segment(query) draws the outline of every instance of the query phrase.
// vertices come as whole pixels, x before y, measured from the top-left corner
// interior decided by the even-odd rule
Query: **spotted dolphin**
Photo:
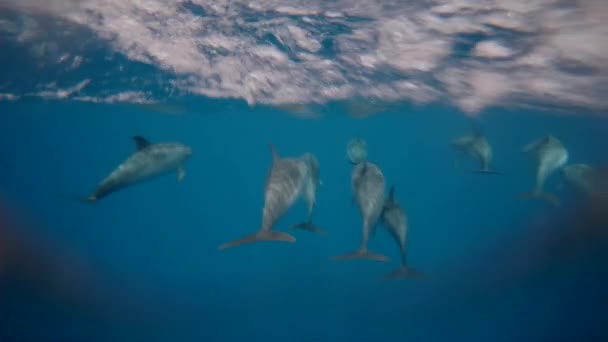
[[[451,143],[451,145],[477,160],[480,164],[480,168],[477,170],[472,170],[472,172],[487,174],[499,174],[499,172],[491,170],[489,166],[492,159],[492,148],[485,136],[481,132],[478,128],[471,134],[454,139]]]
[[[79,200],[88,203],[94,203],[106,196],[117,191],[141,182],[172,172],[177,171],[177,178],[180,183],[185,177],[184,163],[192,156],[192,149],[185,145],[178,143],[162,143],[152,144],[145,138],[141,136],[133,137],[136,147],[136,152],[122,163],[108,176],[99,184],[93,193],[87,198],[79,198]]]
[[[566,165],[562,170],[563,179],[576,191],[584,196],[601,197],[608,197],[608,181],[605,176],[605,170],[596,166],[582,163],[576,163],[574,164]]]
[[[333,260],[360,259],[367,259],[386,262],[391,260],[386,256],[374,253],[368,250],[368,242],[370,235],[374,231],[383,211],[385,198],[385,179],[383,174],[379,167],[371,162],[363,161],[353,168],[351,179],[351,185],[354,195],[353,200],[358,203],[360,213],[363,219],[362,238],[361,245],[359,249],[353,252],[331,258]]]
[[[319,161],[313,153],[305,153],[299,158],[305,161],[309,172],[304,187],[304,193],[308,209],[308,216],[307,221],[292,225],[291,229],[302,229],[323,234],[326,232],[321,228],[313,224],[312,219],[312,214],[315,206],[318,187],[321,186]]]
[[[534,190],[530,192],[521,194],[520,198],[540,198],[555,206],[559,206],[560,202],[556,195],[544,192],[543,187],[546,179],[549,175],[562,168],[568,162],[568,151],[557,138],[549,134],[526,145],[523,149],[524,152],[532,155],[537,163],[536,178],[536,184]]]
[[[296,241],[295,237],[289,234],[272,230],[277,222],[295,202],[301,194],[308,175],[308,167],[305,161],[298,158],[280,158],[272,144],[269,144],[273,159],[272,166],[267,179],[265,187],[265,197],[263,211],[261,228],[255,233],[243,237],[220,245],[218,249],[223,250],[237,246],[262,241],[280,241],[292,243]]]
[[[407,259],[407,244],[408,224],[405,212],[396,199],[394,193],[394,186],[391,186],[388,197],[387,197],[381,219],[382,222],[390,234],[399,245],[401,258],[401,266],[397,270],[387,273],[384,277],[388,279],[423,276],[423,274],[408,266]]]

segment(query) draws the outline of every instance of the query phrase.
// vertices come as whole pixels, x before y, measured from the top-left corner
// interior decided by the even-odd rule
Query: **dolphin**
[[[573,189],[586,196],[599,196],[603,197],[608,196],[608,181],[602,174],[602,169],[588,164],[580,163],[567,165],[562,169],[562,175],[564,179]]]
[[[408,228],[407,217],[404,211],[395,198],[394,193],[394,186],[390,187],[389,195],[385,202],[384,208],[381,219],[390,234],[399,245],[401,257],[401,267],[394,271],[387,273],[384,277],[388,279],[422,276],[423,274],[408,266],[407,263],[406,253]]]
[[[298,158],[280,158],[273,144],[269,144],[273,159],[272,166],[268,175],[265,187],[265,196],[262,219],[262,226],[257,232],[223,244],[219,246],[219,250],[223,250],[244,244],[252,243],[260,241],[283,241],[292,243],[296,241],[295,237],[289,234],[273,230],[274,224],[281,218],[300,196],[308,175],[309,170],[306,162]]]
[[[523,148],[523,152],[532,154],[537,163],[536,182],[534,190],[530,192],[521,194],[520,198],[540,198],[555,206],[559,206],[560,202],[556,195],[547,193],[542,189],[546,179],[549,175],[563,167],[568,162],[568,152],[561,142],[561,141],[549,134],[539,139],[528,144]]]
[[[490,169],[489,165],[492,159],[492,148],[488,141],[478,128],[471,134],[454,139],[450,144],[468,155],[478,160],[480,164],[480,168],[477,170],[471,170],[471,172],[487,174],[499,174],[499,172]]]
[[[133,136],[137,151],[122,163],[108,176],[99,184],[93,194],[86,198],[77,198],[81,201],[87,203],[94,203],[110,194],[140,182],[146,181],[173,171],[177,171],[177,177],[179,182],[183,181],[185,174],[184,163],[189,159],[192,154],[192,149],[185,145],[178,143],[162,143],[152,144],[145,138],[141,136]]]
[[[366,160],[367,158],[367,144],[364,139],[358,138],[353,138],[348,142],[347,147],[347,158],[351,164],[356,165]]]
[[[353,168],[351,179],[351,184],[354,195],[352,200],[357,202],[363,220],[362,239],[360,248],[356,251],[331,258],[334,260],[355,259],[367,259],[386,262],[391,260],[384,255],[376,254],[368,250],[368,242],[370,234],[375,230],[378,221],[381,216],[384,207],[385,195],[385,179],[383,174],[379,167],[371,162],[363,161]]]
[[[308,208],[308,218],[306,222],[295,224],[290,227],[293,229],[302,229],[323,234],[325,234],[324,230],[312,223],[312,215],[316,202],[316,196],[319,184],[321,186],[319,162],[315,155],[311,153],[305,153],[299,158],[305,161],[308,168],[308,175],[304,187],[304,193]]]

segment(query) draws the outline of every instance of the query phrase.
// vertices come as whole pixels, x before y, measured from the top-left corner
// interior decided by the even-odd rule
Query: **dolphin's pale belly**
[[[265,191],[265,202],[263,212],[263,216],[262,229],[266,230],[271,229],[277,220],[284,215],[286,211],[290,208],[301,193],[307,174],[307,166],[301,161],[293,159],[283,159],[275,162],[268,179]]]
[[[373,225],[378,219],[382,211],[384,203],[384,192],[378,190],[382,190],[385,188],[383,187],[379,189],[375,188],[370,188],[367,183],[358,190],[356,195],[361,215],[368,224]]]
[[[358,164],[353,171],[352,184],[353,189],[365,226],[371,228],[375,225],[381,214],[384,206],[385,196],[385,180],[383,175],[378,167],[370,163]]]
[[[552,172],[562,167],[567,163],[568,159],[568,152],[564,149],[557,149],[550,151],[543,155],[541,159],[541,164],[547,174]]]
[[[111,193],[136,183],[144,181],[167,173],[175,170],[182,162],[171,158],[163,158],[151,153],[145,152],[138,152],[121,164],[105,179],[101,182],[96,191],[94,196],[98,199]]]

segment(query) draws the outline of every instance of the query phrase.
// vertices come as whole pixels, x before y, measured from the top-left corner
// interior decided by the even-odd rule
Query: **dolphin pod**
[[[409,266],[407,255],[408,243],[408,221],[405,211],[396,198],[394,185],[390,187],[389,194],[385,196],[386,180],[380,166],[368,160],[367,143],[361,138],[353,138],[347,145],[347,158],[353,166],[351,176],[352,203],[356,204],[362,220],[360,246],[353,251],[329,258],[333,260],[364,259],[389,263],[390,257],[370,251],[368,244],[377,227],[383,227],[398,245],[401,258],[399,268],[384,275],[386,279],[421,277],[425,274]],[[303,222],[292,224],[289,229],[300,229],[325,234],[324,230],[313,223],[312,217],[316,207],[318,189],[321,184],[319,161],[313,153],[307,152],[298,157],[279,156],[273,144],[269,143],[272,160],[264,190],[264,202],[260,228],[255,232],[222,244],[217,249],[222,250],[263,241],[296,242],[296,238],[290,234],[276,230],[277,223],[301,197],[307,203],[307,218]],[[136,151],[100,182],[89,197],[77,199],[86,203],[94,203],[107,196],[128,187],[175,171],[179,182],[185,178],[184,164],[192,155],[192,150],[189,146],[178,143],[152,143],[142,136],[134,136]],[[560,202],[556,195],[545,192],[544,185],[547,178],[560,170],[566,182],[582,193],[591,193],[602,184],[602,195],[606,194],[606,182],[597,176],[598,172],[588,164],[568,164],[568,151],[557,137],[547,134],[524,146],[522,151],[532,156],[536,164],[536,181],[533,190],[520,195],[521,198],[540,198],[557,207]],[[490,166],[492,159],[492,146],[476,126],[472,134],[462,136],[451,141],[451,146],[477,160],[479,168],[470,172],[486,174],[499,174]]]

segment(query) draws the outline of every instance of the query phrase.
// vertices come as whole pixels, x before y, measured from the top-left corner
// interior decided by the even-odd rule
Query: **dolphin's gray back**
[[[263,211],[263,215],[262,230],[270,230],[278,219],[290,208],[301,193],[303,187],[308,176],[308,168],[305,162],[299,159],[291,158],[282,158],[274,161],[267,180],[265,190],[265,199]]]
[[[363,162],[355,166],[352,173],[351,182],[352,188],[362,216],[369,229],[373,229],[383,210],[385,198],[385,179],[383,173],[375,164],[368,162]]]
[[[405,248],[407,229],[407,218],[403,209],[396,203],[386,208],[383,214],[383,221],[392,237],[394,238],[401,248]]]
[[[394,200],[387,199],[387,204],[383,213],[382,220],[387,230],[399,246],[403,265],[407,264],[406,263],[407,227],[408,229],[407,221],[407,217],[402,207]]]
[[[173,171],[183,164],[188,157],[188,147],[184,145],[176,143],[163,143],[159,144],[152,144],[143,149],[137,151],[121,164],[107,177],[101,182],[95,192],[95,197],[99,199],[113,192],[135,183],[147,180],[154,177]]]

